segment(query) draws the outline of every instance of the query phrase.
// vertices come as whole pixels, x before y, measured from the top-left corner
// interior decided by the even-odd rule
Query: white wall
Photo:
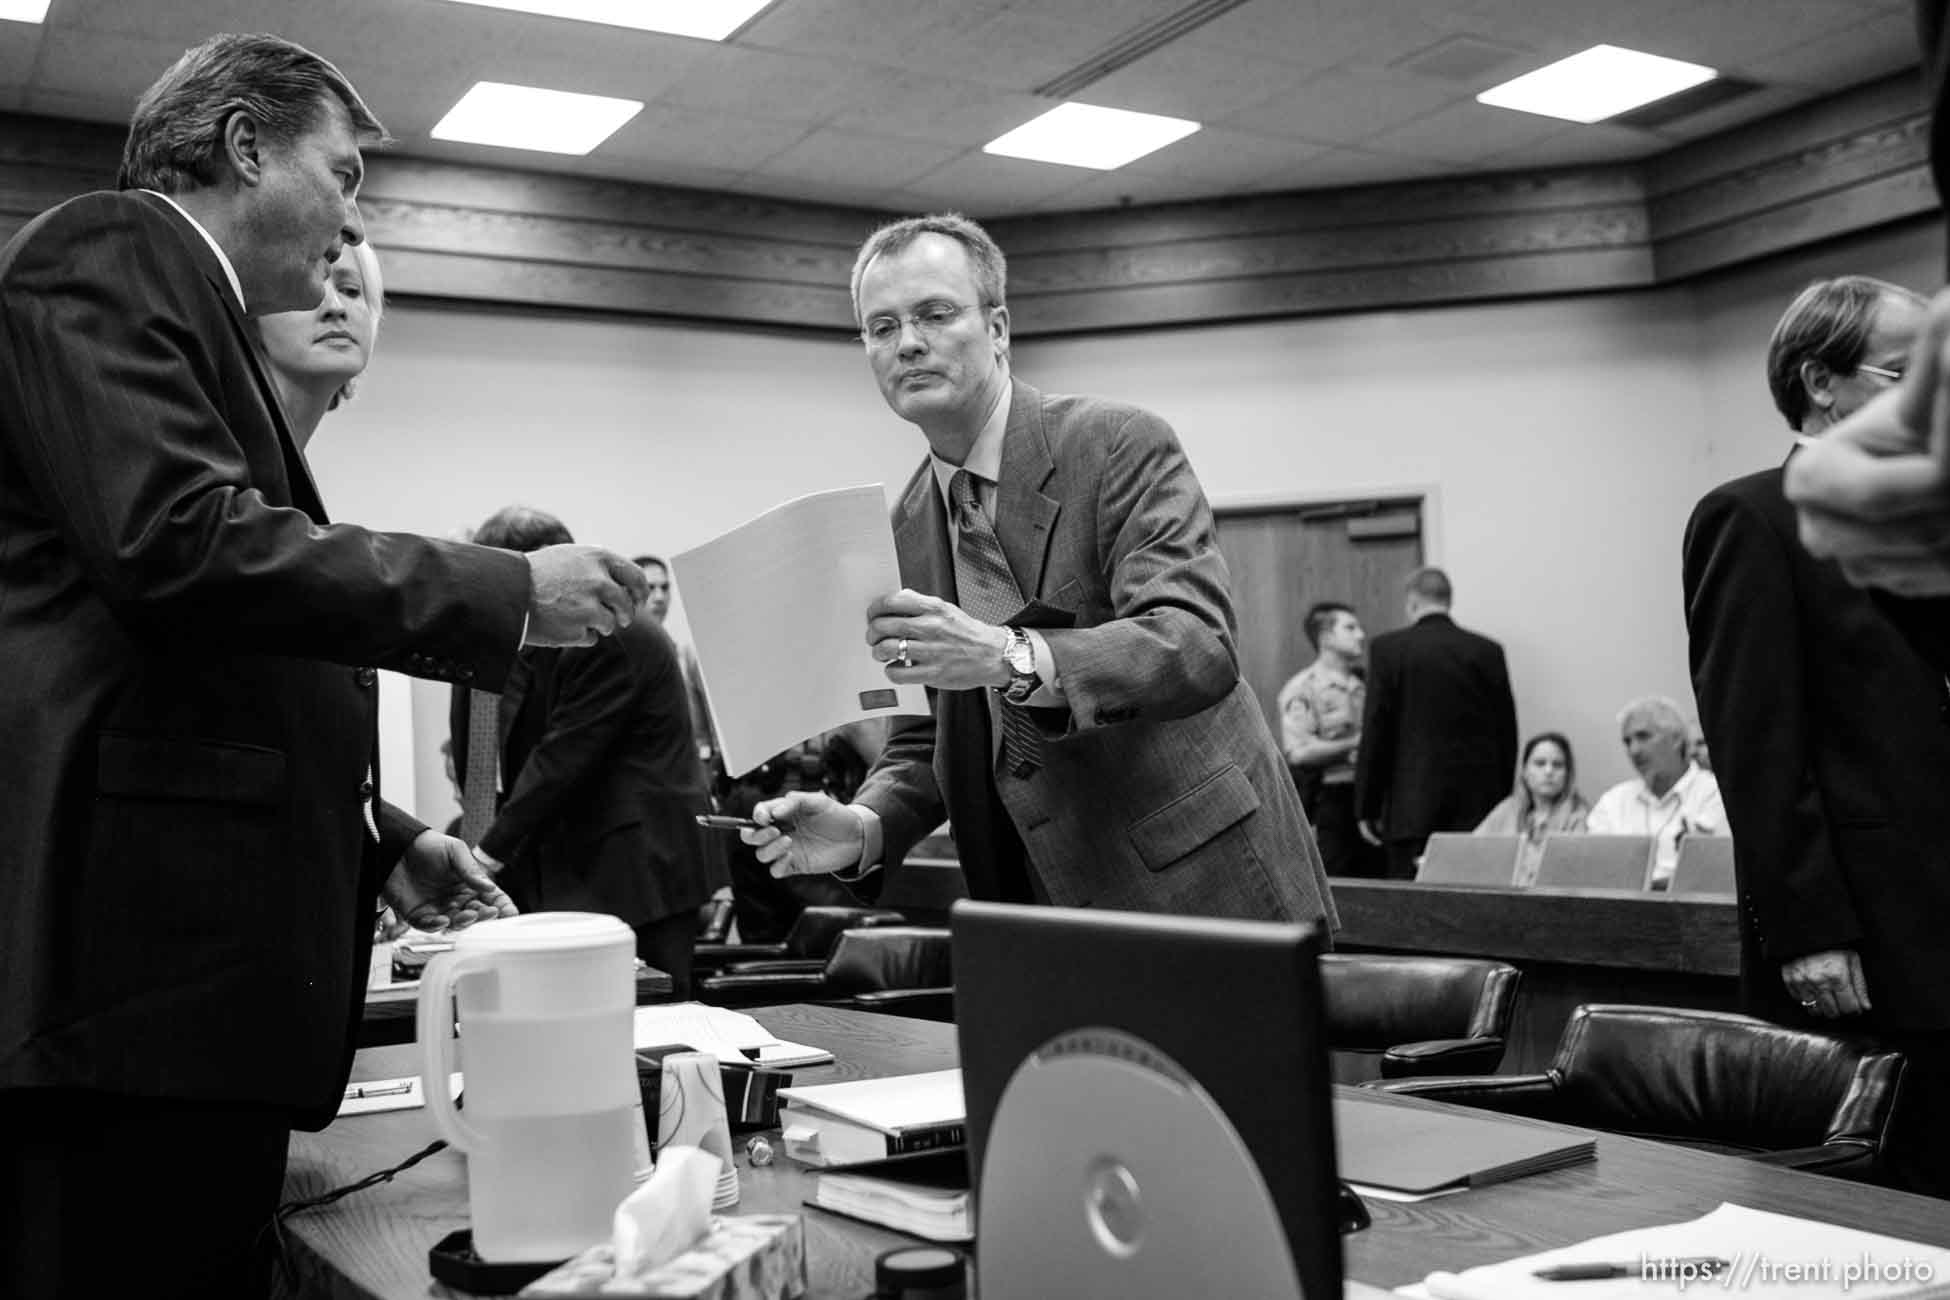
[[[1932,220],[1661,291],[1017,343],[1017,372],[1046,390],[1106,392],[1155,409],[1176,426],[1213,500],[1224,504],[1430,489],[1427,552],[1455,578],[1459,620],[1502,639],[1509,652],[1523,730],[1565,729],[1578,749],[1587,795],[1627,775],[1611,718],[1629,696],[1665,692],[1691,708],[1678,571],[1681,532],[1693,502],[1712,484],[1776,461],[1786,449],[1761,378],[1766,335],[1793,292],[1813,276],[1853,270],[1927,288],[1941,283],[1942,237]],[[334,516],[380,527],[449,534],[516,500],[560,513],[580,538],[627,550],[678,551],[789,497],[832,486],[905,480],[923,450],[918,435],[884,409],[856,343],[708,327],[396,304],[362,393],[321,428],[312,457]],[[445,689],[418,683],[412,703],[418,812],[431,821],[453,815],[437,747],[446,730]]]
[[[678,552],[786,499],[822,488],[869,482],[898,486],[919,460],[920,437],[886,411],[857,344],[726,329],[394,304],[385,317],[376,358],[355,400],[327,418],[311,446],[311,459],[333,517],[380,528],[447,534],[472,527],[500,506],[519,501],[559,514],[578,538],[629,552]],[[456,812],[438,748],[447,731],[446,688],[422,682],[413,689],[415,812],[440,824]]]

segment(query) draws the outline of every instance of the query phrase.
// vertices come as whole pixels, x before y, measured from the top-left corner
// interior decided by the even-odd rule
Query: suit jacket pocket
[[[97,788],[104,795],[163,800],[230,803],[262,806],[282,803],[286,793],[286,756],[277,750],[218,741],[157,738],[107,731],[98,739]]]
[[[1260,800],[1249,779],[1236,764],[1228,764],[1162,808],[1132,823],[1128,832],[1134,848],[1148,870],[1158,873],[1259,809]]]

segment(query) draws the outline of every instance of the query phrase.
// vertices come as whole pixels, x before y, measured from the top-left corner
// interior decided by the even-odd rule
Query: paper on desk
[[[1746,1300],[1897,1300],[1939,1300],[1950,1295],[1950,1250],[1795,1217],[1724,1204],[1699,1219],[1619,1233],[1563,1248],[1458,1273],[1434,1273],[1421,1285],[1434,1300],[1567,1300],[1567,1286],[1575,1286],[1576,1300],[1656,1300],[1660,1297],[1730,1292]],[[1560,1263],[1629,1263],[1645,1269],[1647,1275],[1566,1283],[1536,1279],[1534,1271]],[[1662,1262],[1704,1258],[1727,1260],[1731,1266],[1725,1274],[1709,1279],[1659,1276]]]
[[[638,1007],[634,1014],[634,1047],[640,1048],[681,1044],[736,1064],[786,1068],[831,1063],[834,1055],[823,1049],[778,1040],[754,1018],[729,1009],[689,1002]]]
[[[901,589],[884,490],[878,484],[811,494],[783,504],[717,538],[672,558],[726,769],[735,776],[822,732],[863,719],[929,712],[923,688],[891,684],[866,642],[866,609],[873,600]]]

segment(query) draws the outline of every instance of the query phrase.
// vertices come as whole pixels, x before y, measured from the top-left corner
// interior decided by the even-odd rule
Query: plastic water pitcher
[[[489,1262],[562,1260],[610,1236],[614,1209],[633,1189],[634,1150],[642,1144],[642,1121],[633,1046],[634,935],[615,917],[590,913],[544,912],[477,924],[454,935],[454,949],[431,959],[422,976],[417,1016],[426,1104],[439,1134],[466,1155],[474,1250]],[[453,1065],[456,1009],[464,1108],[454,1106],[446,1083]]]

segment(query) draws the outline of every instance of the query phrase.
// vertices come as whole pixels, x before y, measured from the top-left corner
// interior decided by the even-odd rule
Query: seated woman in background
[[[1524,744],[1514,791],[1491,810],[1473,833],[1480,835],[1520,836],[1513,884],[1528,887],[1536,881],[1545,839],[1552,834],[1584,834],[1590,805],[1576,789],[1574,761],[1568,739],[1559,733],[1548,732],[1533,737]]]
[[[312,310],[281,313],[256,318],[259,336],[294,437],[301,448],[306,445],[326,413],[351,397],[355,381],[370,360],[383,303],[383,285],[377,260],[369,243],[347,245],[331,266],[320,303]]]

